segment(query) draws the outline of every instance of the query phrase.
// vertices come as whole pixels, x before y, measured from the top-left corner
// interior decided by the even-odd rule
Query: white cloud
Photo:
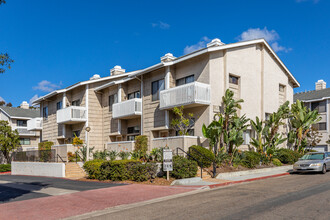
[[[5,103],[5,101],[0,95],[0,101],[4,101]]]
[[[287,48],[279,45],[278,42],[275,42],[271,44],[271,46],[275,52],[278,52],[283,51],[287,53],[288,52],[292,50],[292,48]]]
[[[284,52],[288,52],[292,50],[291,48],[287,48],[283,46],[279,45],[278,41],[280,38],[278,33],[274,30],[268,30],[267,27],[262,28],[264,29],[256,28],[251,28],[245,31],[238,37],[239,41],[245,41],[250,40],[263,38],[269,43],[270,43],[274,51],[277,52],[283,51]]]
[[[39,98],[40,97],[36,94],[29,100],[29,104],[32,105],[32,104],[35,100]]]
[[[152,23],[152,25],[151,23],[152,27],[157,28],[157,27],[161,29],[169,29],[170,27],[171,26],[167,23],[160,21],[156,23]]]
[[[56,84],[54,84],[46,80],[42,80],[42,81],[38,83],[38,85],[33,87],[34,90],[39,90],[45,92],[51,92],[59,88],[60,88],[60,86]]]
[[[187,46],[184,48],[184,54],[188,54],[195,51],[206,47],[206,44],[210,42],[211,41],[208,37],[204,36],[199,42],[193,45]]]
[[[245,31],[239,36],[239,40],[242,41],[244,41],[256,39],[263,38],[267,41],[271,42],[279,39],[279,37],[278,33],[274,30],[269,31],[266,26],[264,29],[256,28],[251,28],[246,31]]]

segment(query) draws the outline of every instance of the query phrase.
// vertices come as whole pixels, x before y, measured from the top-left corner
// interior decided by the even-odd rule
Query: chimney
[[[322,80],[318,80],[315,84],[315,90],[319,90],[326,89],[326,82],[325,81],[321,79]]]
[[[166,54],[162,57],[161,58],[161,62],[163,62],[163,63],[172,61],[177,57],[174,57],[172,53],[168,53]]]
[[[91,80],[100,79],[101,77],[99,76],[101,75],[95,74],[89,79]]]
[[[20,108],[25,109],[29,109],[29,104],[25,101],[23,101],[20,106]]]
[[[118,75],[124,73],[125,73],[125,69],[122,69],[121,66],[117,65],[115,67],[110,70],[110,74],[111,76]]]
[[[207,47],[218,46],[224,45],[223,41],[222,43],[220,39],[216,38],[214,39],[209,43],[208,42]]]

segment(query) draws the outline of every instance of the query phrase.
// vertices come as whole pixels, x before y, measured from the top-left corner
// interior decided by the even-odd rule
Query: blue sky
[[[324,79],[330,86],[330,0],[260,0],[182,1],[148,1],[70,0],[45,1],[7,0],[7,4],[0,5],[0,52],[8,52],[15,61],[11,69],[0,75],[0,98],[17,106],[24,100],[28,101],[34,97],[41,96],[55,89],[66,87],[79,81],[87,80],[94,74],[109,76],[109,69],[116,65],[120,65],[128,71],[144,68],[159,62],[161,56],[169,52],[177,57],[204,46],[210,39],[220,38],[225,44],[258,37],[265,37],[270,43],[280,57],[301,84],[296,92],[314,89],[314,83],[319,79]]]

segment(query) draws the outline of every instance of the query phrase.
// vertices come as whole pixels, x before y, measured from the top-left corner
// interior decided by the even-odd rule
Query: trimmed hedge
[[[242,156],[241,165],[248,168],[253,168],[259,164],[261,159],[261,154],[260,154],[256,152],[250,151],[246,151],[242,153]]]
[[[150,179],[154,179],[156,177],[157,169],[158,168],[156,163],[148,163],[144,164],[138,163],[134,163],[136,164],[130,164],[129,168],[128,166],[128,171],[130,180],[140,182],[146,181]]]
[[[0,164],[0,172],[7,172],[11,171],[11,164]]]
[[[179,179],[195,177],[197,173],[198,167],[197,162],[186,158],[185,157],[176,155],[177,156],[173,156],[173,171],[171,172],[171,176],[177,179]]]
[[[98,179],[100,176],[101,172],[100,168],[104,160],[99,159],[95,159],[95,160],[88,161],[84,163],[83,168],[88,175],[88,178],[91,179]]]
[[[129,178],[128,168],[131,164],[140,163],[142,162],[135,160],[116,160],[114,161],[106,161],[100,166],[101,173],[98,179],[103,180],[110,180],[117,181],[128,180]]]
[[[193,146],[189,147],[189,153],[193,158],[188,158],[191,159],[195,158],[202,163],[204,167],[209,167],[212,165],[212,161],[215,161],[215,157],[213,153],[209,150],[201,146],[195,145],[191,145]],[[198,153],[199,151],[202,155],[201,155]],[[204,155],[205,157],[201,156]],[[196,152],[197,150],[198,152]],[[196,150],[193,150],[194,149]],[[210,159],[207,159],[208,158]]]
[[[94,161],[89,161],[85,163],[83,167],[87,174],[89,179],[110,180],[117,181],[130,180],[140,182],[155,178],[157,171],[157,167],[156,163],[149,163],[143,164],[139,161],[135,160],[118,160],[112,161],[96,160],[92,160]]]

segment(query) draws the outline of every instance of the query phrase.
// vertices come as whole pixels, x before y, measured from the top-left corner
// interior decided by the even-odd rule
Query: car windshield
[[[322,153],[319,153],[315,154],[307,154],[302,157],[301,160],[323,160],[324,158],[324,154]]]

